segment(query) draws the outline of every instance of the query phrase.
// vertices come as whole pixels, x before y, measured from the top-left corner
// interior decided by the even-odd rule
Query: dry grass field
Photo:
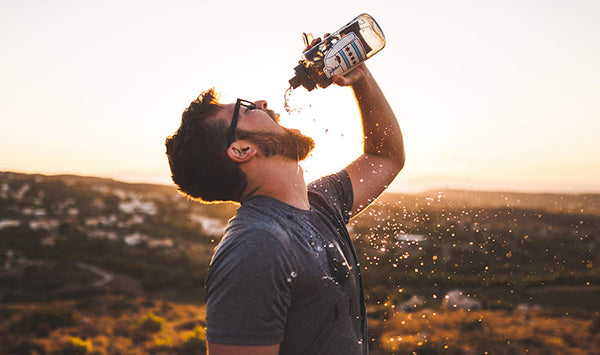
[[[3,354],[120,354],[126,355],[147,354],[202,354],[206,353],[205,340],[205,312],[203,307],[142,299],[131,299],[120,296],[99,296],[80,301],[59,301],[43,304],[14,304],[0,306],[2,321],[0,325],[0,349],[4,349]]]
[[[169,302],[119,296],[97,296],[85,300],[27,304],[0,305],[0,348],[5,350],[1,354],[104,354],[108,355],[165,354],[205,354],[205,310],[203,306],[178,304]],[[369,319],[369,325],[371,353],[375,355],[393,354],[600,354],[600,317],[585,319],[566,316],[557,316],[538,309],[523,311],[489,310],[475,311],[455,311],[424,309],[414,313],[392,312],[387,319]]]
[[[592,319],[581,319],[563,316],[559,318],[540,311],[507,311],[501,310],[469,311],[438,311],[425,310],[415,313],[396,313],[387,321],[370,321],[370,330],[377,338],[374,354],[547,354],[600,354],[600,318]]]

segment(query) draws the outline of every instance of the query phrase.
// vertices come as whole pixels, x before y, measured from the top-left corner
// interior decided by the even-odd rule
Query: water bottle
[[[295,75],[289,82],[294,89],[302,85],[309,91],[313,90],[317,85],[322,88],[328,87],[332,82],[331,78],[336,75],[342,75],[349,71],[381,50],[385,45],[385,37],[377,22],[369,15],[365,13],[358,16],[334,33],[323,39],[320,43],[304,52],[298,66],[294,67]],[[305,42],[309,41],[305,37]]]

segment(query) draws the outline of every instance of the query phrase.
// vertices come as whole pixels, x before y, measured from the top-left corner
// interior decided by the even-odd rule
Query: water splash
[[[289,114],[294,113],[298,113],[302,112],[303,108],[301,107],[293,107],[291,98],[293,90],[294,90],[292,86],[290,86],[284,93],[284,107],[285,111]],[[308,107],[310,108],[312,105],[309,104]]]
[[[285,111],[289,114],[295,110],[292,108],[290,104],[290,97],[293,90],[293,87],[291,86],[285,91],[284,96],[284,107]]]

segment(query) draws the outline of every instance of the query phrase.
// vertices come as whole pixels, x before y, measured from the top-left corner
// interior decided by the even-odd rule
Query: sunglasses
[[[234,142],[235,138],[235,132],[237,128],[238,119],[239,115],[240,108],[243,106],[248,110],[256,109],[256,105],[252,102],[247,100],[237,98],[232,119],[230,127],[228,132],[227,145],[227,149]]]

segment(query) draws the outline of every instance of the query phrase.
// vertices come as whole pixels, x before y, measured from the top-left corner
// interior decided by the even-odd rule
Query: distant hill
[[[571,312],[598,309],[596,286],[600,280],[598,248],[600,244],[600,194],[552,194],[446,190],[407,194],[385,193],[375,204],[351,221],[350,231],[362,269],[368,304],[374,306],[389,304],[400,305],[412,296],[441,295],[458,287],[478,296],[484,308],[499,307],[512,310],[521,302],[534,301],[567,309]],[[213,250],[221,238],[224,226],[237,208],[236,204],[201,204],[192,202],[177,192],[175,186],[123,182],[111,179],[76,175],[49,175],[0,172],[0,301],[40,300],[104,292],[159,296],[168,299],[202,300],[204,281]],[[545,287],[567,285],[585,290],[575,305],[563,303],[560,292],[545,293],[538,290]],[[439,304],[439,297],[428,301]]]
[[[231,203],[211,204],[200,204],[194,203],[179,193],[174,185],[169,185],[146,183],[135,183],[127,182],[101,177],[66,174],[55,175],[31,174],[4,171],[6,172],[0,172],[0,183],[15,180],[30,181],[34,184],[42,182],[49,183],[59,183],[70,187],[79,186],[81,190],[90,190],[99,188],[111,190],[120,190],[134,193],[138,193],[150,198],[166,199],[170,200],[175,199],[187,204],[192,205],[203,213],[214,217],[218,217],[225,220],[231,217],[236,210],[236,205]]]
[[[415,193],[407,193],[385,192],[377,202],[386,204],[401,202],[408,205],[417,203],[442,208],[512,208],[531,209],[556,213],[567,213],[600,215],[600,194],[586,193],[526,193],[522,192],[458,190],[450,189]],[[13,172],[0,172],[0,182],[9,176],[34,178],[39,176],[49,180],[63,181],[68,184],[77,182],[84,184],[109,186],[114,188],[118,187],[132,191],[171,195],[176,193],[176,187],[172,185],[124,182],[108,178],[89,176],[28,174]],[[223,204],[227,209],[231,210],[231,204]]]
[[[423,203],[441,208],[509,208],[530,209],[555,213],[600,215],[600,194],[565,194],[543,193],[500,192],[459,190],[443,190],[412,194],[386,193],[380,199],[379,203],[396,203],[401,202],[407,205],[416,203],[423,204]]]
[[[37,174],[30,174],[14,172],[0,172],[0,181],[9,178],[28,178],[34,180],[37,178],[43,178],[48,181],[61,181],[67,184],[77,183],[94,185],[92,184],[104,185],[112,187],[118,187],[141,192],[157,192],[169,194],[176,191],[175,185],[167,185],[143,183],[130,183],[102,177],[76,175],[70,174],[51,175]]]

